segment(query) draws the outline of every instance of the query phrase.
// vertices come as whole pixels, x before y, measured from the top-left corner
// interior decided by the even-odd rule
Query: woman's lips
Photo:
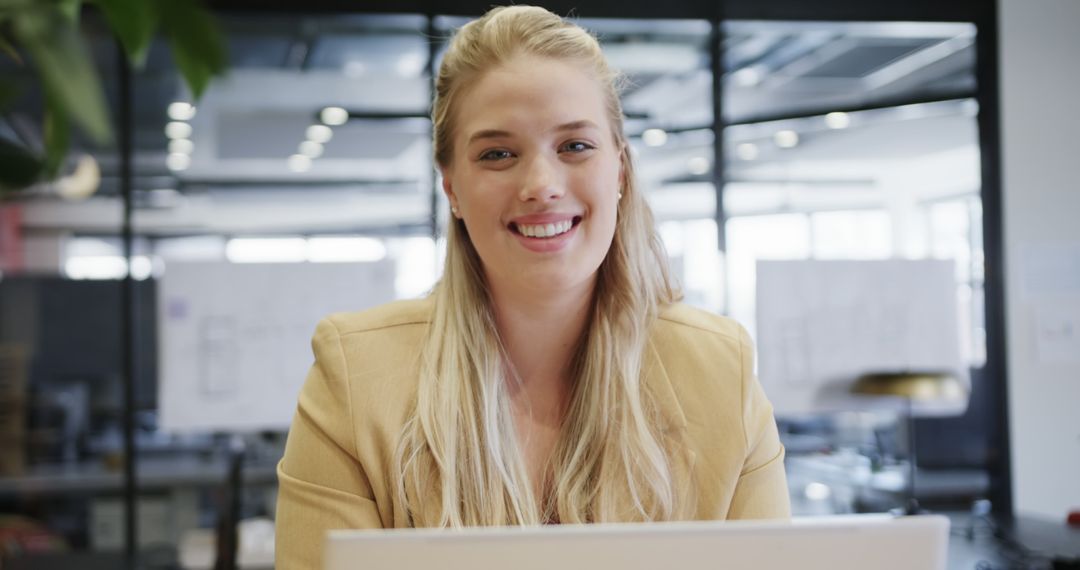
[[[581,221],[581,216],[574,216],[547,214],[519,217],[509,224],[508,229],[522,245],[531,251],[542,253],[556,252],[565,248],[576,233]]]

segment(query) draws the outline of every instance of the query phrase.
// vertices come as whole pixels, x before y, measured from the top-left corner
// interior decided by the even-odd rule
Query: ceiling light
[[[299,144],[299,154],[306,156],[313,159],[319,157],[323,152],[323,145],[317,142],[309,140],[305,140]]]
[[[105,280],[122,279],[127,272],[127,264],[124,257],[117,255],[100,255],[96,256],[71,256],[65,261],[64,270],[66,275],[69,279],[84,280],[82,279]]]
[[[195,115],[196,110],[194,106],[186,102],[172,102],[167,109],[167,114],[170,119],[177,121],[187,121],[192,119]]]
[[[325,107],[320,113],[320,119],[324,124],[334,126],[341,125],[347,122],[349,118],[349,114],[346,109],[339,107]]]
[[[166,161],[167,168],[172,171],[179,171],[186,170],[190,165],[191,159],[188,154],[176,153],[168,154]]]
[[[178,138],[169,141],[168,148],[169,153],[182,154],[190,155],[192,153],[194,146],[191,140],[184,138]]]
[[[166,136],[170,139],[185,139],[190,138],[192,131],[192,127],[186,122],[173,121],[166,124],[165,131]]]
[[[841,112],[830,112],[825,117],[825,122],[828,127],[832,129],[842,129],[847,128],[850,124],[850,117],[847,113]]]
[[[753,143],[741,143],[736,148],[736,154],[739,159],[747,161],[755,160],[759,154],[759,150],[757,145]]]
[[[386,247],[381,240],[365,237],[314,237],[308,239],[307,259],[312,262],[374,262],[385,258],[387,253]]]
[[[737,86],[742,87],[753,87],[759,84],[763,78],[762,72],[756,67],[744,67],[732,73],[731,77]]]
[[[366,64],[360,61],[354,61],[348,61],[344,66],[344,72],[346,76],[353,78],[363,76],[367,70]]]
[[[275,238],[234,238],[229,240],[226,245],[226,258],[233,263],[288,262],[305,262],[307,255],[307,239],[300,237],[279,237]]]
[[[302,154],[295,154],[290,156],[287,163],[290,170],[294,172],[305,172],[311,169],[311,158]]]
[[[804,496],[811,501],[822,501],[828,499],[831,495],[831,489],[825,484],[818,482],[810,482],[804,489]]]
[[[795,131],[789,130],[784,130],[777,132],[774,136],[774,141],[777,146],[781,148],[793,148],[799,144],[799,135]]]
[[[708,159],[704,157],[698,156],[688,160],[687,167],[691,174],[698,175],[706,174],[710,168],[710,163]]]
[[[331,140],[333,133],[332,129],[326,125],[316,124],[308,127],[306,131],[306,138],[311,141],[322,144],[324,144]]]
[[[409,53],[401,56],[396,65],[396,70],[399,75],[403,77],[413,77],[418,76],[424,67],[425,59],[420,55],[416,53]]]
[[[666,143],[668,136],[664,130],[656,128],[651,128],[645,130],[642,134],[642,139],[645,145],[652,147],[658,147],[663,145]]]

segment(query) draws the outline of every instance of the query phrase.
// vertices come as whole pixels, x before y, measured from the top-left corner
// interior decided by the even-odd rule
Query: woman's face
[[[457,102],[451,164],[442,167],[444,191],[465,225],[492,287],[530,293],[589,290],[594,282],[597,269],[610,248],[614,234],[621,176],[620,144],[614,140],[599,82],[577,65],[552,59],[520,56],[509,63],[482,74],[479,81],[462,92]]]

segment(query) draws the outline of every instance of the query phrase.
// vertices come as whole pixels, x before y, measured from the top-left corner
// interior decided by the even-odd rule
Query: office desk
[[[0,477],[0,498],[10,497],[25,498],[29,496],[97,493],[123,490],[123,472],[108,469],[100,462],[69,465],[43,466],[33,468],[23,475],[11,477]],[[189,457],[180,458],[142,459],[138,461],[136,471],[139,491],[157,490],[181,487],[218,486],[225,481],[227,470],[226,461],[217,458],[210,460]],[[243,476],[245,484],[276,484],[276,463],[261,463],[244,466]]]
[[[947,570],[1050,570],[1054,567],[1046,560],[1019,561],[1016,551],[1001,543],[990,531],[990,527],[982,523],[976,525],[971,539],[965,535],[972,518],[966,514],[949,514],[952,523],[947,566]],[[1016,519],[998,523],[1005,532],[1016,533],[1029,549],[1049,551],[1074,552],[1080,555],[1080,529],[1072,529],[1040,520],[1021,517]],[[84,552],[80,553],[57,554],[5,560],[5,570],[36,570],[76,568],[91,570],[97,568],[118,568],[123,559],[119,553]],[[142,569],[177,568],[178,558],[176,551],[171,549],[158,549],[139,565]]]
[[[1062,568],[1080,569],[1080,529],[1041,519],[1023,516],[1004,519],[999,517],[991,521],[977,520],[973,527],[971,515],[965,514],[948,514],[952,524],[949,546],[948,570],[1049,570],[1056,567],[1050,563],[1054,557],[1071,561],[1072,565],[1067,565]],[[991,524],[996,525],[1000,532],[996,535]]]

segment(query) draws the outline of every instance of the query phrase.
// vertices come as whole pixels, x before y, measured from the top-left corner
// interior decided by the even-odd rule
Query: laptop
[[[672,568],[683,570],[754,569],[843,570],[946,570],[949,522],[945,516],[846,515],[833,517],[797,518],[790,522],[760,521],[722,521],[639,524],[560,525],[543,527],[474,528],[455,531],[420,529],[330,531],[326,544],[324,570],[606,570],[654,570]]]

